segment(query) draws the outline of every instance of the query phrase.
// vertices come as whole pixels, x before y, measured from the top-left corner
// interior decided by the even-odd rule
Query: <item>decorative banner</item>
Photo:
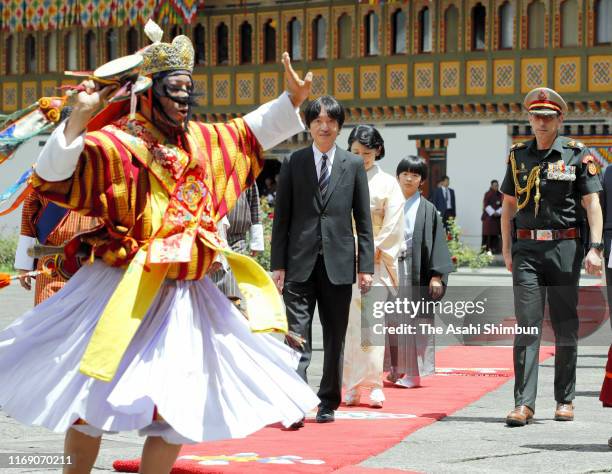
[[[397,3],[408,3],[408,0],[358,0],[358,3],[365,4],[373,5],[377,5]]]
[[[143,24],[156,14],[160,23],[183,24],[190,24],[196,15],[199,6],[203,4],[203,0],[46,0],[0,0],[0,29],[5,31],[18,32],[26,30],[49,30],[68,27],[79,24],[86,28]]]
[[[25,6],[26,0],[8,0],[8,7],[4,14],[3,21],[6,21],[4,28],[9,30],[13,32],[20,32],[24,30]]]
[[[112,0],[81,0],[80,5],[80,22],[83,27],[105,27],[109,25],[113,6],[118,7]]]
[[[170,0],[175,8],[185,21],[190,24],[197,11],[198,4],[200,3],[199,0]]]
[[[51,30],[59,28],[62,24],[63,16],[63,8],[64,2],[61,0],[44,0],[43,4],[44,6],[41,20],[39,25],[37,29],[49,29]]]
[[[79,5],[78,0],[65,0],[60,4],[62,4],[60,14],[58,17],[59,21],[58,22],[59,27],[69,27],[77,23],[79,18],[78,11]]]
[[[158,23],[163,24],[178,24],[185,23],[190,24],[194,16],[196,15],[198,6],[200,2],[199,0],[162,0],[159,4],[157,10],[157,15]]]
[[[23,173],[16,183],[0,194],[0,216],[6,215],[16,210],[32,190],[29,180],[33,172],[33,168],[29,168],[26,172]]]

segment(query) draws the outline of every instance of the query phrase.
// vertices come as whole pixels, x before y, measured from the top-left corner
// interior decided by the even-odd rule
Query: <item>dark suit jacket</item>
[[[432,276],[439,275],[446,286],[448,279],[448,273],[455,272],[448,246],[447,237],[440,217],[433,204],[425,198],[421,197],[415,220],[412,242],[412,286],[427,289]]]
[[[451,207],[448,209],[447,204],[442,188],[441,187],[437,187],[434,192],[433,196],[432,201],[437,210],[444,216],[444,213],[447,212],[451,215],[456,216],[456,211],[455,194],[453,189],[449,188],[448,189],[450,193],[451,203]]]
[[[374,249],[367,178],[362,159],[336,146],[329,187],[323,201],[319,189],[312,146],[297,151],[285,160],[281,168],[277,191],[274,215],[271,252],[271,270],[286,269],[285,281],[305,282],[311,275],[320,249],[322,248],[327,274],[333,284],[350,284],[356,281],[356,271],[363,273],[374,273],[373,255]],[[352,218],[355,222],[358,251],[356,266],[356,257]]]

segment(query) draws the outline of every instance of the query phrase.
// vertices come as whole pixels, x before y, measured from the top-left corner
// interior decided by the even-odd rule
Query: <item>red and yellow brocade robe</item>
[[[71,239],[77,234],[84,232],[96,226],[97,222],[95,218],[83,216],[75,212],[68,212],[48,235],[45,245],[60,246]],[[38,238],[36,227],[37,221],[48,204],[49,200],[43,197],[36,192],[32,192],[25,199],[22,210],[20,235],[34,239]],[[59,272],[52,272],[51,274],[41,273],[36,277],[35,292],[35,305],[39,304],[60,290],[68,280]],[[55,256],[48,256],[38,259],[36,269],[40,271],[49,267],[50,263],[54,261]]]
[[[214,233],[214,224],[232,208],[241,192],[252,184],[262,168],[262,149],[254,135],[242,119],[236,119],[225,124],[189,123],[186,143],[175,146],[169,145],[162,133],[143,117],[139,114],[131,125],[126,117],[97,131],[85,135],[85,146],[73,175],[67,181],[49,182],[34,174],[33,185],[40,193],[60,205],[73,209],[87,216],[100,218],[103,224],[96,229],[80,237],[81,242],[91,247],[91,252],[110,266],[125,267],[161,226],[160,218],[154,211],[156,199],[163,206],[167,206],[169,196],[167,190],[176,184],[175,175],[195,161],[201,166],[201,178],[207,191],[204,196],[206,209],[202,219]],[[191,249],[191,261],[170,263],[166,279],[195,280],[204,277],[215,256],[215,251],[205,245],[198,234]],[[139,146],[128,139],[137,135],[142,143],[148,143],[148,147]]]

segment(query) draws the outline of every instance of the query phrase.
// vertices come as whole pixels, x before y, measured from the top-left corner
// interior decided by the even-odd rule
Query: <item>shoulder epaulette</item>
[[[573,148],[581,150],[585,148],[587,146],[583,143],[575,140],[571,140],[564,145],[566,147]]]
[[[510,153],[508,155],[506,160],[506,164],[508,164],[510,163],[510,159],[513,151],[518,150],[524,148],[528,147],[527,146],[525,143],[521,142],[516,142],[518,143],[513,144],[510,149]]]

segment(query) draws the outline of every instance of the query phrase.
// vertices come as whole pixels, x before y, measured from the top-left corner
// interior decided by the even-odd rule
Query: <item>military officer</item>
[[[538,360],[545,301],[548,297],[550,317],[556,340],[554,393],[557,405],[554,417],[557,421],[573,421],[577,354],[578,317],[577,313],[578,285],[584,253],[581,239],[588,239],[579,231],[586,215],[590,229],[590,247],[585,259],[586,272],[595,275],[601,274],[602,216],[598,193],[602,189],[594,159],[584,144],[559,134],[567,108],[565,101],[553,89],[537,88],[527,94],[524,101],[534,136],[534,140],[513,145],[507,161],[507,169],[501,190],[504,194],[501,222],[504,260],[507,269],[512,272],[517,326],[525,328],[538,328],[537,335],[516,335],[514,341],[515,407],[506,418],[508,426],[523,426],[533,420],[537,388]],[[511,222],[514,218],[515,235],[512,235]]]

